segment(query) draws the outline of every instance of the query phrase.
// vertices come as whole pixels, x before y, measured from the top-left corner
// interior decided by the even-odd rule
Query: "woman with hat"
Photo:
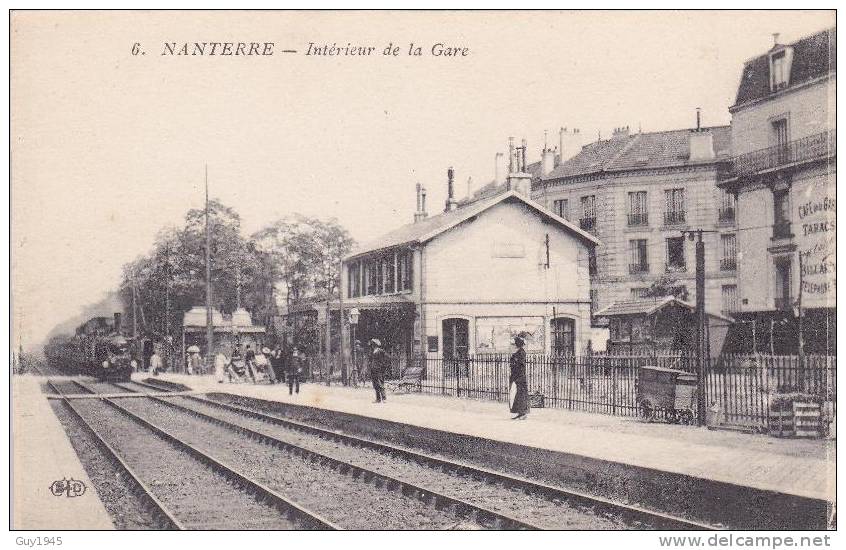
[[[511,356],[510,363],[509,395],[510,401],[510,411],[517,415],[512,418],[514,420],[525,420],[530,411],[529,404],[528,391],[526,373],[526,353],[524,349],[525,341],[520,335],[514,338],[514,343],[517,349]]]

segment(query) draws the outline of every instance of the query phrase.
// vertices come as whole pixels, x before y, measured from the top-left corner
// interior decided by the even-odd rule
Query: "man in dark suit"
[[[386,401],[386,396],[384,386],[384,378],[386,373],[390,367],[390,360],[387,354],[382,347],[381,341],[375,338],[370,340],[371,353],[370,360],[371,379],[376,395],[376,399],[373,403],[382,403]]]

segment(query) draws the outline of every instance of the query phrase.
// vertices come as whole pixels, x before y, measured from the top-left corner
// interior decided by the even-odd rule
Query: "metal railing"
[[[672,225],[685,223],[686,216],[685,215],[685,211],[681,210],[675,211],[668,211],[664,213],[664,225]]]
[[[665,266],[665,272],[670,273],[682,273],[687,271],[686,263],[667,263]]]
[[[526,358],[526,378],[532,406],[558,408],[622,416],[636,416],[638,412],[638,368],[650,365],[696,373],[699,367],[694,355],[673,351],[643,353],[606,353],[574,356],[562,355],[528,354]],[[777,393],[802,392],[815,399],[836,406],[836,356],[807,355],[802,360],[798,356],[748,355],[723,355],[707,360],[703,367],[706,403],[718,405],[728,423],[766,428],[771,401]],[[410,391],[421,393],[504,402],[508,399],[510,368],[510,354],[494,353],[481,353],[458,358],[448,358],[426,354],[410,355],[404,363],[420,371],[419,380],[411,384]]]
[[[648,213],[644,212],[639,213],[628,213],[628,226],[644,226],[648,225]]]
[[[718,214],[718,221],[723,222],[731,222],[735,221],[736,212],[734,207],[724,207],[719,209]]]
[[[587,230],[591,230],[595,228],[596,222],[596,217],[585,217],[581,218],[579,224],[581,229]]]
[[[720,262],[720,269],[723,271],[732,271],[736,270],[737,266],[737,258],[722,258]]]
[[[633,264],[629,264],[629,273],[644,273],[649,271],[648,263],[635,263]]]
[[[766,148],[739,155],[729,159],[718,167],[717,178],[722,181],[756,174],[763,171],[772,170],[795,164],[828,158],[836,155],[836,129],[804,137],[787,143]]]

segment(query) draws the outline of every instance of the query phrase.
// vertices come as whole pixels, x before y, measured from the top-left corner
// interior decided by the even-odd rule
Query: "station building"
[[[448,173],[448,197],[443,214],[427,216],[425,190],[418,185],[414,222],[396,229],[370,243],[364,244],[343,260],[342,287],[344,308],[359,310],[356,339],[381,338],[389,351],[406,354],[424,352],[449,358],[479,353],[508,352],[514,335],[525,335],[527,352],[581,353],[592,338],[588,266],[591,250],[600,243],[596,237],[546,209],[529,197],[531,177],[521,166],[508,175],[505,188],[490,196],[460,203],[454,197],[452,168]]]

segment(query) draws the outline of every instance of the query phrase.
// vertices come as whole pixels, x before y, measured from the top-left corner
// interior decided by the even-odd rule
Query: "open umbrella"
[[[190,353],[199,353],[200,351],[199,347],[195,345],[192,345],[187,348],[187,352]]]

